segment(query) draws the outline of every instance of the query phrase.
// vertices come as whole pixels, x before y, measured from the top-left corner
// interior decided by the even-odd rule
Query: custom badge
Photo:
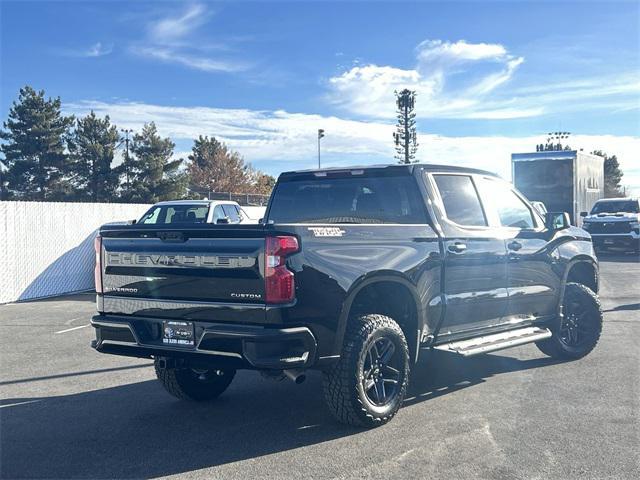
[[[345,231],[338,227],[308,227],[308,230],[312,232],[315,237],[342,237]]]

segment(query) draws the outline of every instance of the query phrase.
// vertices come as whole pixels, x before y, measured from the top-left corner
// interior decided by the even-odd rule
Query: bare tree
[[[202,192],[210,192],[252,193],[269,194],[276,179],[255,169],[242,158],[240,154],[230,149],[223,143],[212,137],[200,137],[194,141],[192,153],[189,157],[190,162],[187,169],[192,189]]]

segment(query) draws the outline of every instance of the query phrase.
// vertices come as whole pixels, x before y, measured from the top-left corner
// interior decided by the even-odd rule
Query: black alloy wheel
[[[362,364],[361,374],[363,390],[370,402],[377,406],[385,406],[394,400],[398,393],[400,388],[401,375],[400,371],[402,367],[400,355],[396,354],[396,349],[393,342],[389,338],[383,337],[371,342],[365,354],[365,360]]]
[[[401,327],[392,318],[379,314],[365,314],[351,319],[345,332],[344,345],[339,361],[323,372],[323,385],[325,400],[332,414],[341,422],[352,425],[370,427],[380,426],[392,419],[402,405],[406,392],[410,370],[410,355],[405,335]]]
[[[552,336],[535,344],[545,354],[557,359],[568,360],[582,358],[593,350],[598,342],[602,331],[603,317],[601,306],[597,295],[591,289],[584,285],[576,283],[568,283],[565,287],[562,308],[563,315],[558,317],[554,324],[550,325]]]

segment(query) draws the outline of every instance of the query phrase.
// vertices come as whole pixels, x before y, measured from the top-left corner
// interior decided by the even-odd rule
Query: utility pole
[[[129,184],[129,135],[134,131],[131,129],[123,129],[119,130],[125,135],[124,144],[125,142],[125,155],[124,164],[126,183],[128,187]]]
[[[321,139],[325,136],[324,131],[325,133],[324,129],[318,129],[318,169],[322,168],[321,167],[321,155],[320,151]]]

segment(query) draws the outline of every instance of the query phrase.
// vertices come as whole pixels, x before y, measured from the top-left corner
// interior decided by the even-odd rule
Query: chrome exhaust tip
[[[306,379],[306,374],[303,370],[299,370],[293,369],[295,370],[283,370],[283,373],[291,380],[296,384],[298,385],[303,383]]]

